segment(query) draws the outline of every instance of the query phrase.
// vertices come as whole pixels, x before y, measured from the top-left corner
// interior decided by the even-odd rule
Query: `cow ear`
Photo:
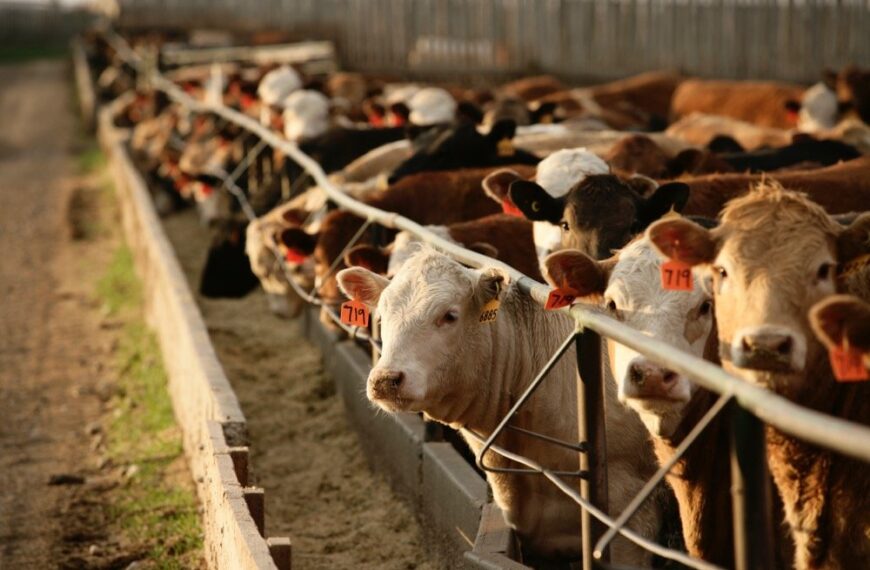
[[[704,150],[693,148],[689,148],[680,152],[673,158],[668,161],[666,167],[668,177],[675,177],[685,173],[694,173],[699,170],[703,162],[705,155]]]
[[[516,124],[514,120],[510,119],[501,119],[492,126],[490,131],[487,135],[487,139],[497,145],[501,141],[506,139],[509,140],[513,139],[516,131]]]
[[[496,247],[489,243],[483,242],[476,242],[466,246],[466,248],[470,250],[485,256],[495,259],[497,260],[499,251]]]
[[[487,175],[484,179],[482,183],[483,188],[487,195],[500,204],[507,200],[510,186],[514,181],[523,179],[518,173],[510,169],[499,169]]]
[[[555,116],[557,109],[557,104],[551,101],[540,104],[535,110],[531,112],[531,118],[533,123],[548,124],[555,122]]]
[[[866,354],[870,353],[870,305],[856,297],[848,295],[834,295],[814,305],[810,311],[810,323],[817,337],[827,347],[842,346],[845,340],[849,346],[857,348]]]
[[[390,257],[388,251],[369,245],[359,245],[352,248],[345,253],[344,260],[345,264],[349,267],[362,267],[380,275],[387,275]]]
[[[846,264],[860,257],[870,254],[870,213],[864,213],[857,218],[845,229],[839,235],[837,241],[838,262],[842,265]]]
[[[279,236],[279,241],[281,245],[299,255],[306,257],[311,255],[314,251],[319,237],[319,233],[310,234],[298,227],[284,229]]]
[[[290,208],[281,213],[281,220],[288,225],[297,226],[303,225],[309,214],[309,212],[301,208]]]
[[[547,221],[557,225],[562,219],[564,211],[564,203],[562,199],[552,197],[540,186],[534,182],[525,180],[519,180],[510,184],[508,195],[513,203],[517,206],[526,218],[533,221]]]
[[[713,262],[717,249],[717,241],[711,232],[692,222],[683,218],[670,218],[655,222],[648,229],[646,235],[655,248],[665,257],[691,265],[695,265]]]
[[[650,177],[640,174],[635,174],[630,177],[622,181],[636,192],[639,196],[644,197],[651,196],[660,185]]]
[[[461,122],[465,122],[477,125],[483,122],[484,114],[481,108],[473,102],[465,100],[458,103],[456,113],[456,119]]]
[[[482,270],[475,288],[475,296],[479,304],[482,305],[490,301],[502,298],[510,282],[510,278],[508,274],[500,269],[491,267]]]
[[[366,269],[361,267],[352,267],[340,271],[336,276],[339,287],[346,296],[351,299],[362,302],[371,307],[376,306],[383,291],[389,284],[389,280]]]
[[[398,124],[408,124],[411,111],[409,107],[405,103],[399,102],[390,105],[389,109],[391,114],[398,118]]]
[[[643,201],[638,218],[641,226],[637,230],[642,230],[653,222],[659,219],[670,211],[681,212],[688,201],[690,190],[686,184],[679,182],[671,182],[660,186],[647,198]]]
[[[547,282],[555,288],[572,289],[582,297],[603,294],[607,286],[612,265],[609,261],[600,262],[577,250],[561,250],[547,256],[542,263],[543,268],[542,272]]]
[[[802,104],[798,101],[793,99],[789,99],[784,102],[784,109],[790,113],[797,113],[801,110]]]

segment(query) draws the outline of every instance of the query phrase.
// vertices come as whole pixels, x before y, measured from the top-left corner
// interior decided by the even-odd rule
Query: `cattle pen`
[[[583,568],[609,567],[607,546],[618,533],[657,555],[692,568],[708,569],[716,566],[646,540],[624,527],[626,522],[666,475],[668,465],[661,468],[625,512],[611,517],[595,506],[606,503],[607,473],[603,399],[604,367],[600,356],[603,336],[633,348],[653,361],[686,375],[699,385],[720,395],[718,401],[680,446],[672,462],[676,462],[714,417],[720,414],[730,414],[732,490],[736,568],[772,567],[773,523],[765,510],[751,507],[769,501],[770,493],[764,449],[764,423],[817,445],[870,463],[870,429],[811,411],[731,376],[719,367],[643,335],[608,316],[588,307],[576,305],[568,309],[577,326],[488,438],[481,438],[484,450],[475,459],[482,471],[497,471],[486,460],[496,453],[523,466],[515,471],[546,478],[575,502],[582,513]],[[190,423],[200,430],[188,443],[199,447],[200,464],[193,472],[218,483],[204,502],[217,530],[208,548],[210,565],[217,568],[289,568],[289,543],[284,539],[263,539],[263,491],[247,487],[244,421],[233,402],[232,391],[223,377],[218,386],[208,386],[210,402],[201,402]],[[537,303],[544,306],[551,289],[502,263],[449,242],[407,218],[359,202],[334,185],[317,162],[279,134],[225,105],[194,99],[133,52],[121,36],[109,32],[110,44],[137,72],[144,83],[163,92],[193,113],[215,115],[257,137],[259,143],[234,173],[223,173],[223,189],[237,198],[249,219],[254,215],[235,182],[260,151],[270,147],[281,151],[298,163],[338,207],[362,217],[366,224],[343,248],[350,249],[371,225],[407,231],[445,254],[472,267],[496,266],[508,273],[521,290]],[[576,442],[550,441],[580,453],[580,472],[559,473],[494,444],[500,433],[509,428],[511,419],[547,377],[548,372],[568,350],[578,354],[578,413],[580,424]],[[492,504],[485,507],[471,550],[464,554],[466,563],[477,568],[521,568],[511,557],[515,546]],[[102,109],[98,127],[118,180],[129,180],[121,186],[130,186],[135,174],[112,122],[112,105]],[[336,354],[337,374],[366,375],[352,342],[338,345],[335,335],[324,330],[308,315],[310,335],[321,338],[321,347]],[[368,343],[375,361],[378,356],[377,314],[370,332],[346,325],[331,308],[331,317],[354,342]],[[153,218],[141,188],[126,197],[125,222],[130,227],[138,224],[131,220]],[[211,369],[194,372],[209,384],[222,374],[210,351],[205,330],[191,332]],[[82,101],[91,100],[86,60],[77,57],[77,78]],[[281,257],[276,257],[293,287],[310,304],[325,307],[316,294],[297,285]],[[425,426],[402,418],[404,432],[397,436],[426,441]],[[154,310],[175,292],[158,292],[152,302]],[[184,319],[172,316],[164,327],[180,326]],[[480,503],[487,503],[486,493],[476,489]],[[140,271],[156,271],[152,261]],[[178,397],[191,397],[198,388],[189,387],[190,392]],[[419,460],[399,457],[397,464]],[[128,232],[153,231],[138,227]]]

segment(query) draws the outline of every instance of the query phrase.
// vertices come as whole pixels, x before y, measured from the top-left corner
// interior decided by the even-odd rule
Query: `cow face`
[[[754,191],[729,203],[723,212],[721,226],[711,232],[685,220],[662,220],[649,228],[648,237],[664,255],[691,265],[699,265],[710,279],[715,302],[721,354],[725,367],[758,384],[790,397],[800,393],[807,377],[815,376],[826,364],[820,344],[814,340],[807,315],[814,303],[835,292],[837,266],[869,251],[870,216],[864,214],[845,230],[834,222],[821,208],[800,194],[784,190],[776,182],[760,186]]]
[[[411,174],[427,171],[439,171],[463,168],[493,166],[512,164],[536,164],[540,160],[530,153],[513,148],[512,141],[516,127],[513,121],[505,120],[495,124],[487,135],[479,133],[473,124],[463,123],[439,132],[435,138],[394,170],[388,179],[391,185]]]
[[[509,194],[512,201],[529,220],[549,223],[548,231],[535,227],[535,242],[539,252],[549,252],[563,247],[579,250],[596,259],[604,259],[623,246],[650,224],[671,210],[681,211],[688,200],[689,188],[685,184],[676,182],[658,186],[646,177],[635,177],[625,180],[611,174],[589,175],[571,189],[564,198],[554,198],[535,182],[522,180],[511,183]]]
[[[436,419],[449,423],[454,421],[467,410],[472,399],[483,401],[488,387],[473,383],[479,374],[464,369],[475,364],[476,340],[491,334],[488,328],[496,324],[480,324],[481,310],[485,304],[504,295],[508,277],[496,269],[479,271],[466,268],[454,261],[430,250],[425,250],[408,260],[392,281],[361,268],[349,268],[338,273],[339,285],[348,296],[377,308],[381,321],[382,356],[370,373],[367,384],[367,395],[372,402],[387,411],[421,411]],[[490,365],[481,361],[480,366]]]
[[[690,354],[714,360],[716,355],[711,296],[696,282],[692,292],[664,290],[660,283],[661,259],[647,239],[637,239],[611,259],[600,262],[577,250],[564,250],[550,255],[544,262],[547,280],[555,287],[571,287],[584,296],[591,296],[608,314],[647,336],[666,342]],[[687,378],[655,363],[630,348],[608,340],[608,349],[614,378],[617,382],[619,399],[637,412],[648,429],[655,435],[668,437],[673,434],[695,389],[695,385]]]

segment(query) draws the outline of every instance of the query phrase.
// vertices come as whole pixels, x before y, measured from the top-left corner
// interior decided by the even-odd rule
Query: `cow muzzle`
[[[722,343],[723,360],[731,360],[733,365],[738,368],[768,372],[783,372],[788,373],[799,372],[804,368],[806,351],[806,344],[803,336],[786,327],[771,325],[764,325],[756,327],[746,328],[737,331],[730,345]],[[730,349],[730,354],[724,353],[726,349]]]
[[[368,378],[367,394],[370,401],[380,404],[385,403],[396,404],[401,398],[401,391],[405,378],[404,373],[400,371],[377,369],[373,369]]]
[[[624,390],[625,397],[634,399],[653,400],[662,400],[678,402],[685,402],[690,398],[690,392],[687,380],[675,372],[667,369],[642,357],[636,357],[629,365],[626,375]]]

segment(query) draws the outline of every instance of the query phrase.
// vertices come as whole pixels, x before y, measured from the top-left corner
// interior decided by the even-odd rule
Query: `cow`
[[[506,169],[492,174],[484,183],[491,196],[504,200],[505,195],[527,219],[535,222],[535,243],[540,257],[563,247],[579,249],[599,259],[609,257],[613,250],[621,248],[651,223],[672,209],[680,211],[688,199],[689,191],[687,186],[679,181],[658,186],[654,181],[642,176],[622,178],[609,172],[609,167],[603,160],[583,149],[575,149],[554,154],[542,161],[537,170],[535,181],[527,180]]]
[[[428,226],[427,230],[455,244],[501,261],[533,279],[540,281],[541,277],[532,234],[532,224],[524,219],[505,214],[493,214],[479,219],[442,226]],[[407,232],[400,232],[390,246],[380,247],[369,245],[356,246],[345,254],[345,265],[350,266],[361,266],[379,274],[391,277],[399,270],[409,256],[415,252],[420,242]]]
[[[659,220],[647,230],[648,237],[664,257],[695,267],[711,282],[721,355],[725,369],[812,410],[866,425],[870,424],[870,384],[837,382],[822,344],[813,336],[807,313],[817,301],[837,291],[837,269],[870,252],[870,215],[864,214],[846,228],[834,222],[821,206],[773,181],[766,181],[747,194],[728,203],[716,229],[708,230],[683,219]],[[785,508],[785,517],[795,544],[795,568],[864,568],[870,560],[870,494],[870,472],[865,464],[800,440],[769,426],[766,433],[768,465]]]
[[[805,90],[803,86],[776,82],[687,79],[675,88],[671,102],[671,117],[676,120],[696,112],[719,115],[747,122],[756,126],[788,129],[795,127],[795,118],[787,109],[788,102],[801,99]]]
[[[816,336],[829,351],[837,347],[847,347],[860,353],[864,367],[870,372],[870,303],[852,295],[833,295],[814,305],[810,311],[810,323]]]
[[[736,141],[744,149],[751,150],[767,147],[779,147],[787,145],[792,140],[792,133],[786,129],[756,125],[730,117],[701,113],[692,113],[673,122],[665,131],[666,135],[681,140],[690,145],[701,147],[706,147],[719,136],[727,136]]]
[[[544,262],[546,280],[555,287],[570,287],[584,300],[599,306],[610,316],[646,335],[668,343],[688,353],[714,362],[718,361],[718,348],[711,297],[695,278],[692,291],[665,290],[660,285],[661,259],[649,241],[641,235],[607,261],[599,261],[577,250],[562,250],[548,256]],[[728,424],[720,414],[705,430],[670,471],[667,480],[674,492],[679,506],[684,541],[689,554],[725,568],[734,567],[731,513],[729,455],[723,452],[729,447]],[[649,432],[659,464],[664,465],[673,459],[677,447],[716,400],[716,394],[699,387],[682,375],[666,369],[631,349],[614,341],[608,341],[608,353],[619,400],[637,413]]]
[[[573,330],[574,322],[565,314],[549,314],[516,287],[505,272],[494,268],[472,270],[426,247],[410,258],[391,281],[360,267],[345,269],[337,277],[345,295],[376,309],[381,319],[382,356],[367,378],[367,398],[387,412],[423,412],[430,418],[459,430],[476,455],[483,449],[479,437],[487,437],[537,372]],[[495,499],[526,550],[548,558],[576,558],[580,555],[579,509],[545,478],[524,475],[486,473]],[[609,513],[621,511],[655,467],[638,418],[618,404],[612,383],[608,383],[605,396],[608,448]],[[512,421],[512,425],[566,440],[576,439],[576,358],[571,350],[551,370],[547,379]],[[576,470],[580,464],[576,452],[507,430],[495,443],[554,470]],[[644,537],[655,537],[661,523],[658,505],[650,502],[628,525]],[[642,566],[649,563],[648,554],[619,540],[611,549],[614,562]],[[494,322],[480,323],[482,310],[496,301],[501,303]],[[483,458],[487,464],[502,467],[517,465],[490,452]]]
[[[385,190],[372,193],[363,199],[366,204],[389,212],[393,212],[424,225],[441,225],[471,220],[498,213],[499,207],[481,191],[481,182],[491,169],[465,169],[456,171],[423,173],[408,177]],[[315,233],[308,233],[301,227],[282,233],[282,244],[295,258],[304,259],[313,255],[315,268],[315,277],[319,293],[327,303],[341,302],[341,296],[330,268],[335,260],[342,261],[340,257],[351,239],[363,224],[363,219],[348,211],[332,211],[325,217],[319,230]],[[396,232],[386,231],[385,242],[391,241]],[[357,243],[371,243],[371,237],[366,237]]]
[[[393,184],[409,175],[422,172],[451,170],[459,168],[471,168],[517,164],[535,165],[540,161],[538,157],[526,151],[516,149],[512,142],[517,127],[510,119],[497,122],[486,135],[479,133],[474,125],[466,123],[456,125],[442,132],[426,147],[398,166],[389,176],[389,183]]]

